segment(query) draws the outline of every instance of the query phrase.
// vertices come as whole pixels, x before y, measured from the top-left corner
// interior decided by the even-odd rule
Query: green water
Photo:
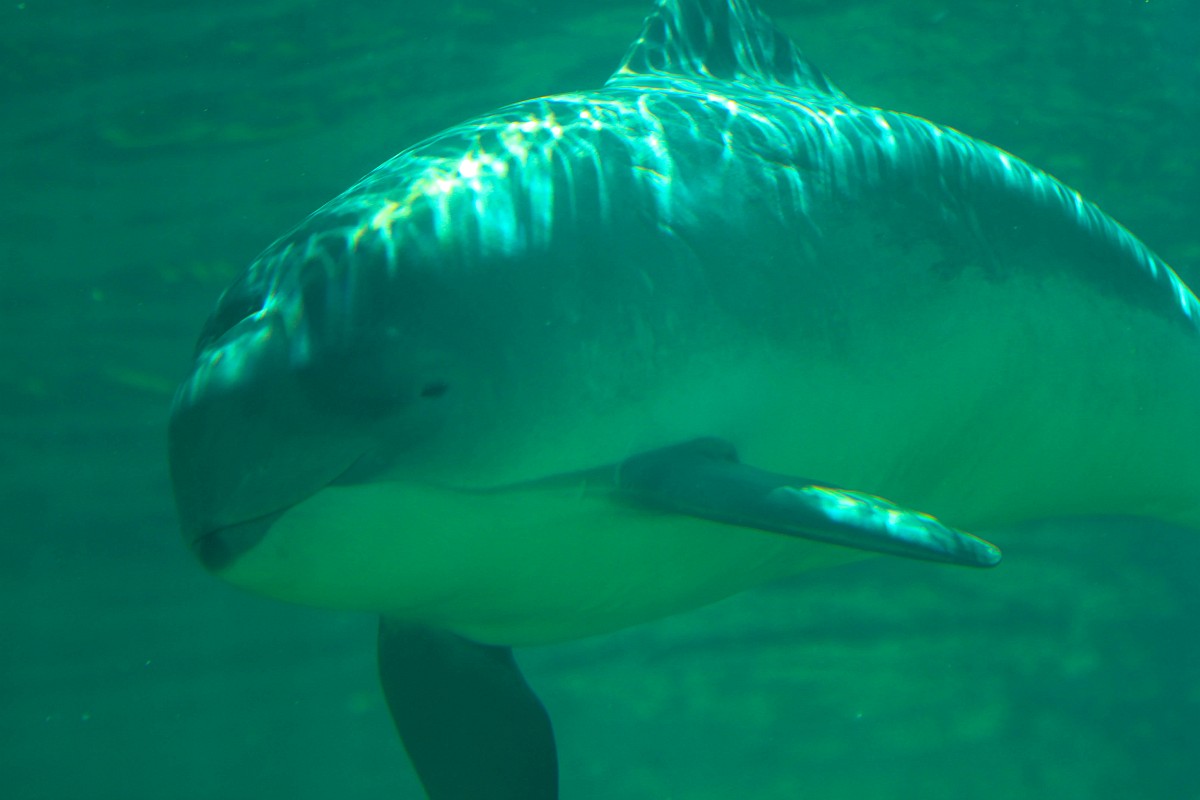
[[[280,605],[236,592],[203,574],[177,540],[165,472],[163,430],[171,389],[187,367],[193,338],[224,283],[275,236],[393,152],[440,127],[512,99],[601,84],[636,31],[648,3],[510,0],[307,3],[25,2],[0,8],[0,510],[0,796],[20,800],[206,798],[419,798],[374,681],[374,620]],[[989,574],[879,559],[743,595],[708,609],[612,636],[520,654],[558,729],[564,800],[762,798],[1200,798],[1198,539],[1189,533],[1109,520],[995,533],[1007,562]],[[762,4],[853,98],[919,114],[1003,146],[1071,183],[1145,240],[1196,286],[1200,281],[1200,17],[1190,0],[1060,0],[1056,3],[778,0]]]

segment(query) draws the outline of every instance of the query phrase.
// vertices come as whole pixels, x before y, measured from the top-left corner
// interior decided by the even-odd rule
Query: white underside
[[[329,488],[288,512],[272,529],[267,539],[222,575],[228,580],[277,597],[318,606],[360,609],[449,629],[478,641],[499,644],[530,644],[557,641],[610,631],[708,603],[754,585],[805,569],[860,558],[863,553],[678,516],[641,511],[567,489],[478,495],[392,484]]]

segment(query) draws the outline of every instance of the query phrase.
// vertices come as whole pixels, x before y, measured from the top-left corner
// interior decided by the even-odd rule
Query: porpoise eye
[[[420,391],[420,396],[426,398],[437,398],[443,396],[449,388],[448,382],[440,381],[434,381],[425,385]]]

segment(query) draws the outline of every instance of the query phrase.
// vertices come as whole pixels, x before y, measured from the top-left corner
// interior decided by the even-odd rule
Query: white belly
[[[861,558],[862,552],[678,516],[641,511],[575,490],[543,490],[481,495],[389,484],[330,487],[292,509],[273,526],[266,539],[222,574],[223,578],[263,594],[314,606],[365,610],[446,628],[481,642],[518,645],[552,642],[610,631],[712,602],[751,586],[803,570]]]

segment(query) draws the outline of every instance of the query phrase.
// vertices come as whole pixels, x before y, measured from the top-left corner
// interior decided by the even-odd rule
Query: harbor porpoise
[[[174,490],[185,540],[209,570],[235,585],[288,601],[380,615],[380,678],[398,731],[428,795],[435,800],[547,800],[558,796],[555,747],[548,715],[521,675],[510,648],[599,634],[695,607],[771,580],[876,552],[970,566],[995,566],[1000,551],[973,534],[1024,520],[1087,514],[1133,514],[1199,528],[1200,352],[1197,299],[1161,259],[1077,192],[1004,151],[914,116],[858,105],[844,95],[748,0],[660,0],[619,68],[602,88],[519,102],[448,129],[396,155],[272,244],[226,290],[199,338],[193,367],[175,397],[168,438]]]

